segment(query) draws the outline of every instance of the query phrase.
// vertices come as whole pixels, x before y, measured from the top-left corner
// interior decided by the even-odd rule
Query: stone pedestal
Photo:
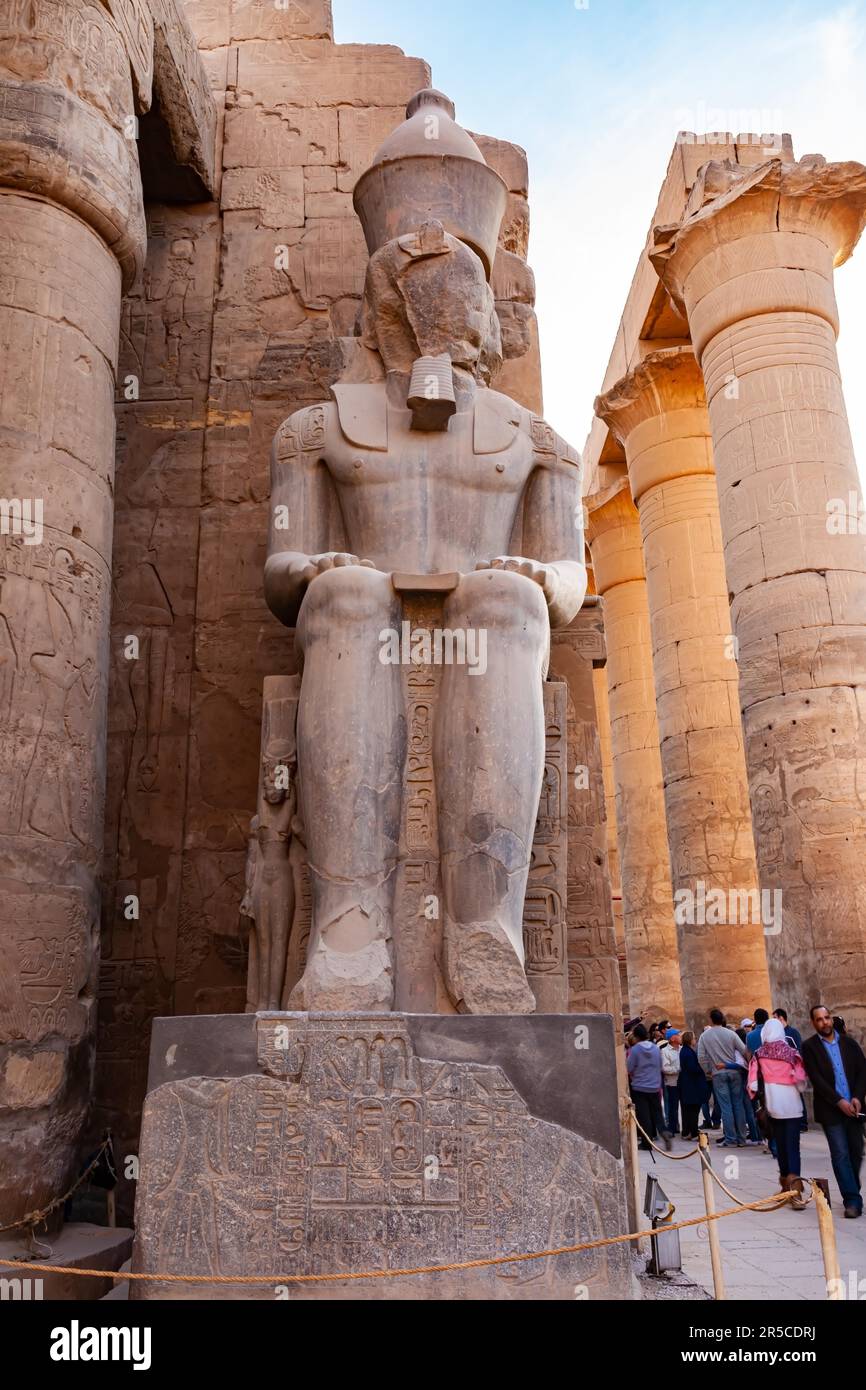
[[[133,1298],[366,1299],[608,1299],[631,1294],[630,1246],[446,1273],[285,1285],[281,1276],[407,1269],[545,1250],[628,1230],[619,1130],[612,1020],[601,1015],[467,1016],[275,1013],[157,1019],[154,1024],[148,1098],[144,1108],[134,1272],[273,1276],[273,1283],[242,1286],[191,1286],[135,1282]]]

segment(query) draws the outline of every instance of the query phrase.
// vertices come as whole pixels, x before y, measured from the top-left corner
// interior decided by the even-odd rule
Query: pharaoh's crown
[[[417,230],[420,224],[436,218],[448,232],[468,245],[481,257],[489,281],[507,197],[506,184],[487,164],[474,140],[454,121],[455,109],[448,97],[433,89],[422,89],[410,101],[406,109],[406,121],[394,130],[379,148],[369,169],[358,180],[352,198],[363,227],[370,256],[392,239]]]

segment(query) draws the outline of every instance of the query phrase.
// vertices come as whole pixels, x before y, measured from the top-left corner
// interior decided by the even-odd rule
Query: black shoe
[[[851,1219],[855,1219],[862,1216],[862,1209],[851,1206],[846,1206],[844,1209],[844,1217]]]

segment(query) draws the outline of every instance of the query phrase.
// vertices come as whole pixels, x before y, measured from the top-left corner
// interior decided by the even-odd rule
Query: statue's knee
[[[483,570],[464,576],[459,587],[449,599],[446,615],[449,621],[463,621],[475,627],[487,627],[527,633],[541,641],[546,640],[549,628],[546,600],[540,586],[525,576],[508,571]]]
[[[366,567],[347,565],[330,569],[317,576],[309,585],[300,611],[297,634],[302,649],[318,635],[341,627],[347,635],[360,630],[378,632],[382,626],[395,623],[397,619],[397,601],[388,575]]]

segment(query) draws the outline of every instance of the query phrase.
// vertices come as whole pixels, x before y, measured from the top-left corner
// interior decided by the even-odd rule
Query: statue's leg
[[[326,571],[312,581],[300,611],[296,640],[303,664],[297,735],[301,809],[306,832],[313,907],[313,917],[304,975],[290,995],[289,1008],[320,1010],[387,1010],[392,1007],[394,988],[390,938],[394,884],[399,839],[405,724],[399,667],[381,662],[383,628],[399,632],[400,608],[388,576],[368,568],[349,566]]]
[[[257,942],[257,929],[254,924],[249,934],[246,1012],[255,1012],[259,1009],[261,996]]]
[[[549,649],[549,621],[541,587],[523,576],[503,571],[479,571],[464,577],[445,605],[443,620],[446,630],[466,632],[467,651],[478,664],[445,665],[437,711],[435,752],[444,908],[444,966],[448,989],[459,1010],[472,1013],[533,1013],[536,1002],[525,976],[522,928],[523,904],[543,774],[545,741],[542,682]]]
[[[266,939],[268,946],[267,957],[262,966],[265,1008],[279,1010],[286,967],[289,927],[294,913],[294,889],[288,857],[288,845],[284,840],[265,845],[262,865],[261,915],[267,927]]]
[[[256,1010],[269,1009],[269,965],[271,957],[271,937],[273,926],[268,890],[264,880],[266,863],[264,845],[259,840],[258,878],[256,908],[256,947],[257,993]]]

